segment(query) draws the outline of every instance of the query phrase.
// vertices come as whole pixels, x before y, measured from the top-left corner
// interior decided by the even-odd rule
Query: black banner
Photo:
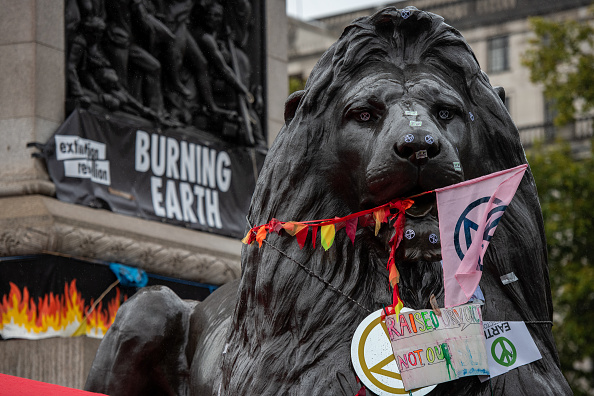
[[[234,145],[195,129],[171,129],[163,131],[140,119],[77,109],[67,119],[47,143],[43,150],[50,176],[55,185],[58,199],[66,202],[107,209],[117,213],[126,214],[237,238],[243,237],[245,220],[258,172],[264,160],[265,152],[257,149]]]

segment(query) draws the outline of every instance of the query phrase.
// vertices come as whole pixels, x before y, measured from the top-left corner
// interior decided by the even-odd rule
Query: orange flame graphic
[[[21,292],[18,286],[10,281],[10,293],[3,296],[0,306],[0,332],[4,338],[22,338],[37,339],[56,336],[68,337],[73,335],[75,331],[81,324],[85,315],[93,304],[93,299],[87,305],[76,287],[76,279],[64,285],[64,293],[60,295],[49,294],[38,298],[37,305],[25,286]],[[120,306],[120,289],[116,287],[116,296],[107,302],[107,308],[103,309],[103,300],[99,303],[86,319],[86,324],[83,334],[93,337],[101,338],[114,321],[116,313]]]

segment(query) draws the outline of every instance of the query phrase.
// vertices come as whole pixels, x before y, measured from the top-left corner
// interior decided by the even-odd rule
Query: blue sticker
[[[402,10],[401,12],[401,16],[403,19],[407,19],[411,14],[409,10]]]
[[[433,144],[434,142],[434,138],[430,135],[426,135],[425,138],[425,142],[429,144]]]
[[[472,112],[469,112],[469,114],[471,121],[474,121],[475,120],[474,116]]]
[[[469,301],[473,303],[478,303],[482,305],[484,304],[485,298],[480,286],[477,286],[477,287],[474,292]]]
[[[439,239],[437,235],[433,233],[429,235],[429,239],[430,243],[435,244],[439,242]]]
[[[407,134],[404,139],[406,143],[409,143],[414,141],[414,135],[411,134]]]
[[[145,271],[140,269],[120,264],[110,263],[110,268],[114,273],[119,280],[122,286],[129,287],[143,287],[147,285],[148,281],[148,277]]]

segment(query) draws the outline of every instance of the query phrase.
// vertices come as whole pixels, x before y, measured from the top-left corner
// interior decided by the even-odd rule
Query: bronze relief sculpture
[[[68,112],[78,107],[87,108],[92,106],[103,112],[117,112],[146,119],[163,128],[184,128],[191,132],[196,129],[242,146],[267,146],[262,125],[263,107],[260,51],[253,51],[260,37],[249,40],[250,35],[258,35],[262,32],[257,24],[261,17],[248,0],[215,2],[210,0],[67,0],[65,9],[67,50],[66,87]]]
[[[342,216],[384,203],[526,163],[518,132],[503,103],[504,90],[492,87],[464,38],[438,16],[411,7],[401,10],[390,6],[371,16],[355,20],[315,66],[304,90],[294,94],[286,101],[285,124],[271,148],[259,178],[248,215],[251,225],[264,224],[274,217],[283,220],[309,220]],[[122,307],[99,349],[85,388],[113,395],[355,395],[360,388],[350,361],[350,341],[356,327],[367,314],[391,303],[386,265],[392,228],[384,225],[376,237],[371,227],[358,229],[354,245],[345,233],[337,233],[333,248],[326,251],[307,243],[301,250],[293,238],[272,235],[262,247],[243,246],[241,280],[225,285],[199,304],[182,301],[166,288],[144,289]],[[483,320],[525,321],[543,358],[482,383],[474,376],[437,385],[431,394],[568,394],[572,393],[560,370],[550,325],[552,309],[542,217],[532,176],[528,170],[486,253],[481,286],[485,296]],[[426,238],[416,238],[402,243],[397,252],[401,296],[406,306],[416,309],[429,308],[432,294],[443,307],[443,285],[439,249],[425,243]],[[435,201],[424,197],[407,212],[407,224],[420,235],[434,234],[437,226]],[[499,277],[514,271],[519,281],[503,285]],[[415,112],[416,124],[410,123],[405,112]],[[426,156],[415,155],[425,149]]]

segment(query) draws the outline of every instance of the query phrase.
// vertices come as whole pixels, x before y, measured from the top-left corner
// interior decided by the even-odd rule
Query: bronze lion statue
[[[317,63],[304,90],[291,95],[286,103],[285,124],[269,152],[258,181],[248,216],[250,226],[268,223],[272,218],[303,221],[344,216],[388,202],[527,163],[517,130],[503,103],[504,89],[493,88],[464,38],[439,16],[410,7],[403,10],[388,7],[371,16],[355,20]],[[182,301],[167,288],[149,288],[138,293],[120,309],[115,322],[101,343],[85,388],[112,395],[354,395],[361,389],[350,361],[350,342],[357,325],[371,312],[391,303],[386,265],[392,228],[385,224],[376,237],[372,226],[358,229],[354,245],[343,231],[338,233],[331,249],[312,248],[311,232],[303,249],[289,236],[271,234],[263,246],[243,246],[241,280],[223,286],[199,304]],[[486,253],[481,285],[486,301],[482,311],[484,320],[526,322],[543,358],[482,383],[474,376],[439,384],[430,394],[469,395],[511,394],[572,394],[562,374],[551,331],[552,309],[542,217],[532,174],[528,170]],[[406,212],[407,228],[413,228],[419,237],[403,241],[397,252],[401,296],[406,306],[416,309],[429,308],[432,294],[443,307],[443,285],[439,245],[431,244],[426,236],[438,230],[435,196],[425,195]],[[499,277],[514,271],[518,281],[503,285]]]

